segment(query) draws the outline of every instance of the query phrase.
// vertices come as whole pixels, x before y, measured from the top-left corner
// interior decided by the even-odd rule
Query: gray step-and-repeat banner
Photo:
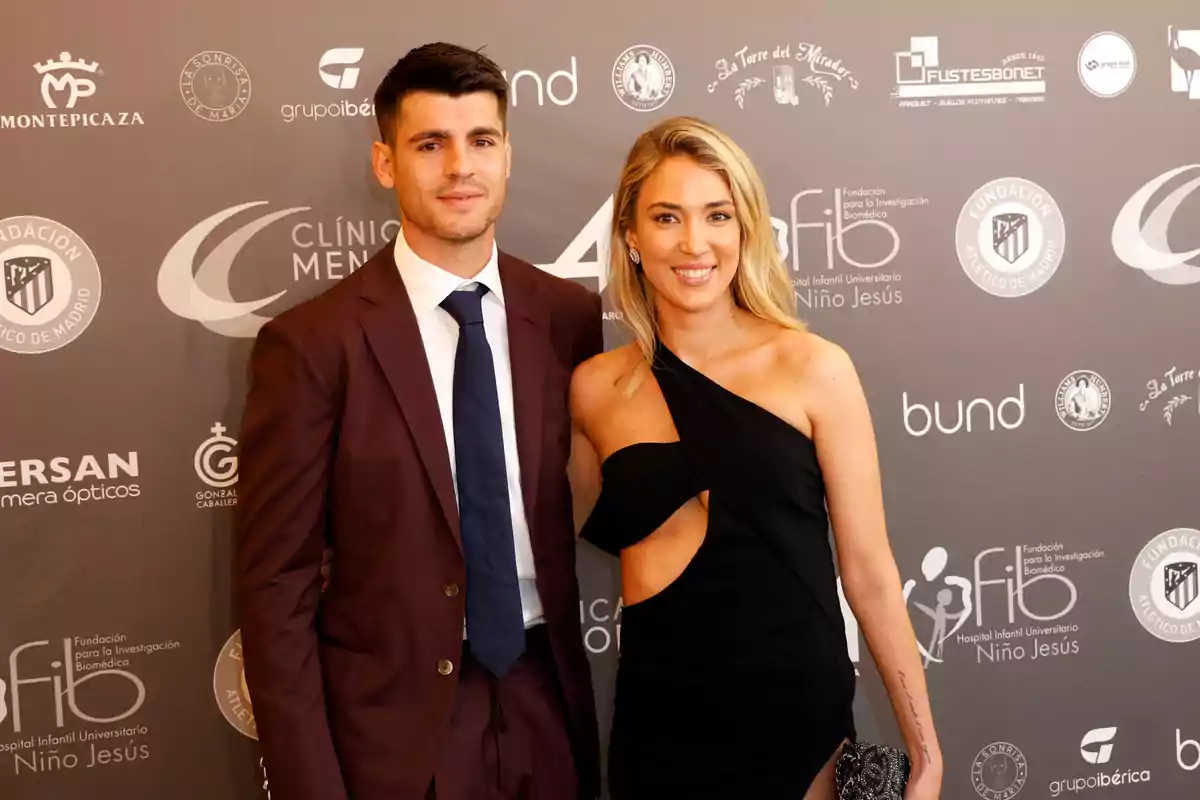
[[[925,3],[807,9],[801,3],[491,2],[301,4],[214,2],[198,4],[48,0],[10,9],[0,35],[0,592],[0,798],[257,799],[268,793],[230,603],[231,514],[237,501],[237,440],[249,346],[263,321],[351,273],[396,231],[394,201],[369,174],[375,84],[408,48],[438,38],[487,49],[510,78],[515,167],[499,239],[514,254],[600,290],[614,180],[633,137],[657,119],[686,112],[720,124],[749,151],[764,177],[801,312],[815,331],[845,345],[859,365],[877,427],[889,524],[944,746],[947,800],[1061,797],[1193,798],[1200,794],[1200,491],[1200,4],[1156,0],[1050,13],[1029,2],[935,14]],[[606,736],[622,620],[615,563],[587,546],[581,549],[581,632],[594,659],[597,702]],[[846,608],[847,643],[862,675],[857,707],[863,735],[898,743],[889,705],[854,617]],[[626,340],[610,310],[610,344]]]

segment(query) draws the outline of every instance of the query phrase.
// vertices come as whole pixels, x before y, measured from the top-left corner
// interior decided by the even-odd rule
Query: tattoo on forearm
[[[926,739],[925,732],[916,709],[914,700],[908,688],[904,673],[899,670],[898,675],[913,718],[927,763],[932,764],[932,759]]]

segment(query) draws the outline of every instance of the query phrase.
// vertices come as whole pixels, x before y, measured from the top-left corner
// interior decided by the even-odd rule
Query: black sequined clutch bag
[[[907,753],[894,748],[865,742],[846,742],[836,763],[835,772],[838,800],[902,800],[911,770],[911,763]]]

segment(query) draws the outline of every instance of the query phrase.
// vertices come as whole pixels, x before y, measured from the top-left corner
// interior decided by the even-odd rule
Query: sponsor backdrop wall
[[[767,184],[775,225],[803,317],[856,358],[877,426],[888,520],[944,746],[946,799],[1059,797],[1194,798],[1200,790],[1200,584],[1200,447],[1200,149],[1200,4],[1159,0],[1047,14],[1030,3],[952,13],[839,4],[836,11],[792,3],[441,3],[403,14],[398,3],[356,1],[298,13],[291,3],[80,4],[57,0],[24,6],[0,36],[0,566],[0,796],[7,798],[260,798],[268,792],[230,604],[231,515],[237,500],[237,442],[248,352],[262,322],[352,272],[397,231],[393,201],[369,176],[373,88],[406,49],[438,38],[487,49],[510,78],[515,168],[499,238],[504,247],[552,272],[600,289],[615,176],[636,134],[665,115],[696,114],[721,125],[751,153]],[[580,630],[594,659],[598,706],[606,733],[622,622],[615,563],[588,547],[580,551]],[[862,735],[899,744],[889,705],[855,620],[846,608],[847,644],[862,673],[857,706]],[[610,343],[625,340],[610,310]]]

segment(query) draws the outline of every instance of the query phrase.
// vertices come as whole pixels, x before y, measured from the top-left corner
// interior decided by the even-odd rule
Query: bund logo
[[[195,268],[194,263],[200,248],[207,236],[224,221],[247,209],[263,205],[267,201],[255,201],[231,207],[212,215],[194,226],[172,246],[160,266],[157,282],[159,297],[168,309],[182,318],[199,322],[211,331],[228,337],[253,338],[270,317],[254,313],[285,295],[286,290],[253,301],[234,301],[230,287],[230,275],[237,255],[252,236],[279,219],[311,209],[307,207],[293,207],[270,213],[244,225],[221,240]]]
[[[1200,741],[1193,739],[1184,741],[1181,729],[1176,728],[1175,732],[1176,740],[1175,747],[1177,763],[1181,769],[1190,772],[1200,768]],[[1191,759],[1185,762],[1185,754]],[[1191,752],[1196,753],[1193,759],[1191,756]]]
[[[1200,529],[1176,528],[1159,534],[1142,549],[1131,569],[1129,592],[1131,605],[1139,621],[1146,630],[1161,640],[1174,643],[1186,643],[1200,638]]]
[[[0,268],[3,274],[3,296],[0,300],[0,348],[16,353],[35,354],[50,352],[71,343],[85,331],[95,317],[101,294],[101,276],[94,254],[79,235],[59,222],[35,216],[19,216],[0,220]]]
[[[237,58],[221,51],[204,51],[194,56],[184,65],[180,78],[180,92],[187,106],[195,115],[208,122],[222,122],[234,119],[244,111],[251,99],[251,81],[247,70]]]
[[[1062,260],[1065,240],[1065,228],[1061,213],[1054,199],[1041,187],[1027,180],[1013,177],[994,180],[977,190],[963,207],[957,223],[956,245],[962,269],[978,287],[995,296],[1008,298],[1021,297],[1039,289],[1052,277]]]
[[[1200,164],[1191,164],[1164,172],[1141,187],[1124,205],[1115,219],[1111,234],[1112,247],[1117,258],[1125,264],[1141,271],[1157,282],[1168,285],[1186,285],[1200,283],[1200,266],[1188,262],[1200,255],[1200,248],[1179,252],[1174,251],[1168,242],[1168,229],[1178,208],[1200,185],[1200,177],[1193,177],[1151,207],[1151,199],[1166,183],[1188,171],[1200,170]]]
[[[327,51],[321,56],[318,67],[319,76],[326,85],[335,89],[348,90],[356,87],[360,71],[357,65],[364,55],[364,48],[335,48]],[[345,68],[337,72],[330,72],[325,69],[331,66],[339,66]]]
[[[82,60],[73,60],[70,52],[62,52],[57,60],[52,59],[33,66],[42,77],[41,94],[47,108],[58,109],[52,91],[69,92],[64,108],[73,109],[79,99],[93,96],[97,90],[96,83],[90,78],[77,76],[73,71],[78,71],[91,75],[103,75],[97,62],[86,62]]]
[[[578,96],[578,67],[576,58],[573,54],[570,58],[570,70],[561,69],[553,72],[544,80],[536,71],[528,69],[520,69],[509,78],[507,70],[501,70],[510,87],[510,102],[513,108],[519,107],[519,85],[523,79],[532,80],[536,94],[536,102],[539,107],[544,106],[547,98],[556,106],[566,106],[572,104]],[[561,87],[555,88],[559,80],[565,80],[569,88],[569,92]]]

